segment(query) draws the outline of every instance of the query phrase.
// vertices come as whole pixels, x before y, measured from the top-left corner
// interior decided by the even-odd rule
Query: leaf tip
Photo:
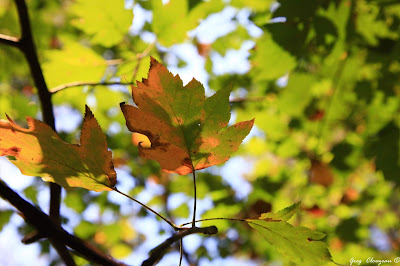
[[[150,69],[155,65],[160,64],[153,56],[150,56]]]
[[[91,110],[88,106],[88,105],[85,104],[85,119],[86,117],[91,118],[95,117],[94,116]]]

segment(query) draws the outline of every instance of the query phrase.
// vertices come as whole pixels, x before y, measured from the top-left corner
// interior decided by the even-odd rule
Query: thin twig
[[[218,220],[224,220],[233,221],[248,222],[248,221],[244,219],[230,218],[224,218],[220,217],[218,218],[209,218],[197,220],[195,222],[213,221]],[[188,223],[181,224],[180,227],[182,227],[186,225],[192,224],[192,222],[188,222]]]
[[[103,85],[104,86],[123,85],[130,85],[130,83],[126,82],[120,82],[122,81],[114,82],[96,82],[78,81],[74,81],[76,82],[72,82],[60,85],[50,89],[50,93],[54,94],[62,90],[73,87],[86,86],[99,86]]]
[[[181,266],[183,257],[183,240],[181,237],[179,245],[180,247],[180,255],[179,266]]]
[[[20,42],[19,38],[15,37],[2,34],[0,34],[0,43],[1,43],[12,46],[17,47],[20,45],[19,40]]]
[[[197,200],[197,194],[196,179],[195,170],[192,163],[192,167],[193,171],[192,173],[193,179],[194,197],[193,215],[192,223],[192,227],[195,227],[196,219]]]
[[[0,179],[0,195],[17,209],[21,212],[25,221],[33,226],[38,230],[40,234],[44,235],[52,241],[57,241],[66,245],[80,254],[93,263],[101,265],[111,265],[120,266],[125,264],[116,261],[112,258],[104,254],[103,253],[79,238],[66,232],[61,226],[55,223],[44,213],[22,198],[10,188]]]
[[[165,185],[165,189],[163,194],[164,202],[165,202],[164,207],[164,211],[166,214],[169,220],[174,223],[173,217],[168,207],[167,200],[169,198],[170,194],[169,186],[164,182],[166,181],[162,181],[162,185],[163,183]],[[194,266],[195,265],[191,260],[183,245],[183,241],[181,239],[181,244],[179,245],[180,249],[181,256],[183,255],[190,266]],[[183,259],[180,259],[180,264],[182,260]]]
[[[160,261],[165,254],[174,242],[181,240],[184,237],[192,234],[196,234],[200,233],[202,234],[213,235],[218,233],[218,231],[217,227],[213,226],[208,226],[210,227],[198,227],[184,228],[169,238],[152,250],[150,252],[150,256],[147,260],[142,263],[142,266],[149,266],[154,265],[159,261]]]
[[[172,222],[159,213],[154,210],[148,206],[144,204],[130,196],[120,191],[116,188],[113,188],[113,190],[124,196],[137,203],[148,210],[153,213],[160,218],[170,225],[174,230],[182,230],[182,228],[181,227],[176,225]]]

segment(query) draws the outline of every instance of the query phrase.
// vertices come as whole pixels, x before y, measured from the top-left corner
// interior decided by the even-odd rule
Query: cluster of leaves
[[[212,202],[212,208],[200,212],[202,219],[224,217],[246,220],[251,227],[264,229],[260,235],[250,234],[243,224],[225,221],[205,221],[204,224],[215,224],[226,238],[217,242],[218,252],[209,252],[206,239],[197,246],[196,255],[199,261],[234,255],[262,261],[285,261],[296,258],[294,250],[304,250],[303,246],[279,242],[287,256],[282,256],[269,245],[260,245],[261,238],[271,239],[268,232],[276,227],[284,228],[283,237],[292,236],[293,227],[286,222],[300,206],[296,205],[275,214],[260,214],[281,209],[301,200],[303,209],[292,223],[327,233],[327,242],[335,261],[347,264],[352,257],[364,260],[369,257],[381,258],[383,250],[386,258],[394,257],[398,249],[400,229],[399,225],[400,121],[399,73],[400,69],[400,4],[395,1],[340,0],[298,1],[233,0],[229,1],[171,0],[165,4],[158,0],[134,2],[134,13],[149,15],[142,26],[129,32],[132,21],[132,7],[124,8],[124,1],[47,1],[31,0],[28,4],[32,20],[33,33],[48,86],[55,92],[52,98],[57,110],[65,108],[83,113],[83,107],[88,104],[105,132],[109,148],[113,151],[113,161],[118,173],[129,174],[134,182],[125,182],[131,196],[149,198],[146,204],[180,221],[191,216],[187,202],[194,197],[191,178],[163,173],[159,164],[142,158],[157,158],[162,168],[184,174],[210,165],[209,160],[219,163],[227,159],[227,155],[217,158],[222,153],[204,156],[204,150],[224,140],[224,149],[230,145],[219,132],[229,121],[229,108],[217,104],[227,100],[232,87],[232,110],[239,121],[255,118],[255,132],[226,167],[233,167],[236,161],[246,160],[248,171],[241,181],[252,185],[244,199],[238,195],[243,194],[219,168],[197,173],[197,199]],[[78,215],[78,220],[69,224],[80,237],[91,240],[118,258],[127,257],[139,247],[146,234],[133,226],[133,217],[149,215],[138,208],[124,207],[106,192],[94,194],[79,189],[68,191],[63,203]],[[149,81],[138,83],[133,95],[137,108],[122,104],[123,114],[119,112],[118,103],[130,101],[128,90],[117,86],[92,86],[64,88],[63,84],[78,81],[82,83],[119,82],[121,76],[133,83],[146,77],[151,57],[180,66],[190,65],[191,61],[173,49],[183,43],[192,45],[203,58],[204,68],[208,75],[208,86],[218,93],[205,100],[202,87],[195,80],[185,86],[175,76],[167,86],[169,93],[177,92],[185,94],[175,98],[156,93],[151,101],[143,92],[149,86],[159,87]],[[15,48],[1,45],[0,80],[0,113],[6,113],[19,124],[25,124],[25,116],[35,117],[39,109],[32,82],[22,55]],[[95,149],[85,137],[95,133],[98,128],[87,109],[79,147],[76,143],[77,129],[66,130],[61,123],[57,125],[61,138],[39,139],[34,128],[45,130],[46,126],[34,120],[28,120],[30,130],[14,126],[16,132],[25,132],[40,140],[36,145],[41,147],[50,141],[72,156],[85,154],[80,151]],[[192,32],[208,15],[230,12],[232,29],[211,42]],[[222,74],[216,70],[218,59],[248,47],[250,68]],[[17,14],[12,0],[0,1],[0,33],[15,36],[19,35]],[[130,130],[147,135],[153,145],[151,149],[139,144],[139,151],[126,136],[124,114]],[[170,164],[170,153],[163,153],[164,139],[156,139],[158,133],[174,132],[173,146],[178,160]],[[115,185],[114,174],[104,169],[94,177],[111,190]],[[22,192],[36,204],[42,185],[35,181]],[[85,157],[79,168],[65,172],[79,172],[79,177],[93,179],[87,174],[93,162]],[[42,175],[57,182],[53,169],[30,167],[32,175]],[[139,115],[152,122],[150,129],[130,120],[132,115]],[[318,233],[304,229],[313,244],[324,237]],[[185,112],[172,114],[166,102],[174,102]],[[107,162],[107,147],[103,145],[96,161]],[[1,211],[1,225],[6,224],[11,214],[7,208]],[[91,219],[87,212],[86,205],[94,207],[98,214],[96,219]],[[210,125],[207,114],[221,115],[210,119],[222,125]],[[232,134],[248,134],[231,125]],[[156,231],[163,233],[166,228],[156,224]],[[57,157],[50,150],[46,152],[55,162]],[[304,251],[305,258],[297,256],[300,260],[313,257]],[[111,217],[117,217],[115,226],[109,222]],[[212,132],[215,140],[202,132]],[[151,43],[147,42],[149,33],[153,34]],[[328,255],[316,248],[319,256]],[[180,198],[185,198],[176,204],[170,202]],[[161,192],[147,192],[152,187]],[[75,179],[66,185],[76,186]],[[49,249],[42,243],[43,252]]]

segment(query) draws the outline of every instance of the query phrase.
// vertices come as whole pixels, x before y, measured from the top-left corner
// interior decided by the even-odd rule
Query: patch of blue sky
[[[122,128],[120,123],[116,122],[112,122],[109,126],[107,132],[108,135],[111,136],[115,135],[121,132]]]
[[[20,240],[22,236],[14,229],[24,223],[22,218],[17,215],[13,215],[9,224],[3,227],[1,231],[0,238],[0,264],[3,266],[21,266],[26,265],[45,266],[49,265],[50,255],[45,255],[41,254],[40,244],[36,243],[29,245],[22,245]],[[26,258],[34,258],[34,264],[33,260],[29,260]]]
[[[227,7],[219,13],[212,14],[202,21],[198,27],[188,33],[189,37],[196,37],[200,43],[213,43],[216,39],[229,33],[236,29],[238,23],[233,20],[237,12],[235,8],[231,7]]]
[[[69,133],[74,131],[81,125],[82,121],[82,114],[77,110],[73,108],[68,105],[56,105],[58,106],[54,106],[54,114],[56,118],[55,120],[55,124],[57,132],[65,132]]]
[[[370,234],[370,238],[375,248],[381,251],[388,251],[392,250],[391,239],[385,234],[386,233],[376,226],[372,226],[369,228]]]
[[[228,73],[232,74],[236,73],[239,74],[243,74],[247,73],[250,69],[250,62],[247,60],[250,55],[249,51],[254,45],[254,41],[245,41],[239,50],[235,50],[231,49],[227,51],[224,57],[219,54],[220,53],[214,52],[211,53],[211,58],[213,62],[213,66],[212,71],[217,75],[222,75]]]
[[[222,167],[218,168],[218,171],[226,182],[234,189],[236,193],[236,197],[243,200],[249,195],[252,190],[252,185],[244,178],[245,174],[250,172],[253,167],[253,163],[245,158],[241,157],[231,157]]]
[[[152,18],[152,12],[143,8],[140,4],[135,4],[133,8],[133,11],[134,15],[132,24],[129,30],[130,34],[135,35],[136,35],[140,34],[142,29],[146,22],[151,22]]]

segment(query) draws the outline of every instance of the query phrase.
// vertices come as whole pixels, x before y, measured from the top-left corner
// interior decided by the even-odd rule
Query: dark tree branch
[[[24,54],[28,62],[31,73],[38,91],[43,114],[43,118],[44,122],[50,126],[51,128],[55,129],[54,115],[53,110],[51,99],[51,94],[48,90],[39,61],[37,56],[36,47],[33,40],[28,12],[26,4],[24,0],[15,0],[16,2],[18,12],[21,31],[21,36],[18,47]]]
[[[142,266],[151,266],[157,264],[168,250],[171,246],[174,243],[181,240],[184,237],[192,234],[196,234],[200,233],[202,234],[213,235],[218,233],[218,231],[217,227],[213,226],[208,226],[210,227],[200,227],[202,228],[197,227],[185,228],[176,233],[171,237],[167,239],[162,243],[156,247],[150,252],[150,256],[147,260],[142,263]]]
[[[0,43],[1,43],[12,46],[17,47],[19,46],[19,39],[15,37],[6,35],[0,34]]]
[[[29,17],[27,7],[24,0],[15,0],[19,17],[21,33],[21,37],[20,39],[13,37],[1,35],[1,42],[18,48],[22,51],[25,57],[28,62],[31,73],[36,86],[37,87],[44,121],[48,125],[55,130],[55,123],[52,103],[51,100],[51,93],[49,93],[37,55],[36,48],[33,40]],[[50,186],[50,216],[55,223],[60,224],[59,212],[61,199],[61,186],[52,183]],[[62,258],[67,260],[65,262],[70,265],[73,260],[66,247],[58,244],[52,245],[54,246]],[[57,241],[52,241],[53,244]]]
[[[66,232],[62,227],[55,223],[44,213],[22,198],[1,180],[0,181],[0,195],[21,212],[26,222],[32,225],[38,230],[40,234],[44,235],[52,241],[56,240],[60,243],[63,243],[83,256],[88,260],[96,264],[103,265],[111,265],[120,266],[125,264],[116,261],[82,240],[79,238]]]

